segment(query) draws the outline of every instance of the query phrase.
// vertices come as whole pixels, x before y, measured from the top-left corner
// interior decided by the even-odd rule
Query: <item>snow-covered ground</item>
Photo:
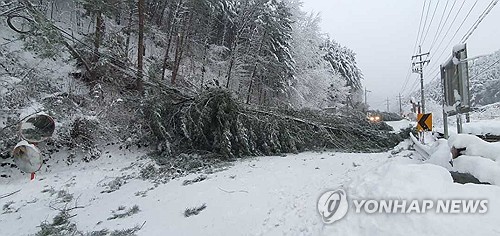
[[[137,235],[402,235],[489,235],[500,234],[497,222],[500,215],[500,188],[496,186],[483,186],[454,184],[447,170],[437,165],[425,164],[415,159],[412,151],[365,154],[350,154],[333,152],[292,154],[282,157],[261,157],[240,161],[225,170],[211,174],[203,181],[183,186],[184,181],[196,179],[200,175],[192,175],[162,184],[157,184],[137,178],[140,167],[152,162],[146,158],[136,158],[143,153],[139,151],[122,151],[112,146],[107,157],[94,162],[39,173],[34,181],[29,181],[28,176],[17,176],[0,184],[0,203],[3,207],[0,219],[0,235],[26,235],[38,232],[41,221],[52,222],[52,218],[62,209],[70,209],[71,220],[81,232],[99,231],[103,229],[118,230],[142,226]],[[380,214],[370,215],[354,213],[352,206],[347,217],[331,225],[324,225],[316,209],[319,196],[327,190],[333,190],[340,187],[345,188],[350,198],[429,199],[457,198],[461,199],[478,198],[490,200],[489,213],[485,215],[401,214],[388,215]],[[184,217],[185,209],[203,206],[207,208],[192,217]],[[394,150],[405,149],[408,145],[404,143]],[[6,197],[7,193],[15,193]]]
[[[70,167],[66,170],[38,174],[35,181],[30,182],[27,175],[1,184],[1,195],[22,190],[9,197],[0,199],[1,206],[10,202],[8,209],[12,209],[0,218],[1,235],[21,235],[32,234],[40,230],[36,227],[44,220],[51,221],[61,208],[81,207],[71,212],[79,230],[86,232],[104,229],[117,229],[130,228],[145,223],[138,235],[279,235],[286,233],[293,235],[305,234],[310,235],[318,235],[323,227],[316,210],[316,202],[319,195],[328,189],[339,187],[353,176],[361,174],[389,160],[390,153],[373,154],[307,153],[282,157],[263,157],[239,162],[227,170],[210,175],[205,181],[183,187],[183,180],[195,179],[197,174],[159,185],[139,179],[129,179],[116,191],[109,193],[101,193],[109,188],[104,187],[122,176],[137,176],[137,167],[147,160],[136,161],[134,157],[121,155],[76,167]],[[106,220],[121,206],[132,207],[138,205],[140,211],[136,214],[122,219]],[[188,208],[198,207],[205,203],[207,208],[198,215],[186,218],[183,212]],[[62,190],[74,197],[71,201],[62,201],[59,192]]]

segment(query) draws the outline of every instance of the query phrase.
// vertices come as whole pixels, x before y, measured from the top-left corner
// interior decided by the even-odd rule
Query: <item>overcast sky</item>
[[[320,12],[322,19],[322,30],[338,42],[354,50],[357,54],[357,61],[365,76],[363,83],[371,92],[368,96],[369,103],[373,108],[385,110],[385,99],[389,97],[392,107],[396,107],[397,97],[401,90],[406,79],[417,36],[424,0],[304,0],[304,10],[309,11]],[[438,65],[445,61],[450,56],[453,45],[458,43],[489,4],[490,0],[425,0],[424,20],[430,2],[430,8],[425,32],[430,28],[422,47],[422,51],[429,51],[432,42],[436,41],[431,52],[431,62],[426,71],[426,81],[430,81],[438,72]],[[491,53],[500,49],[500,6],[500,2],[486,18],[468,41],[468,49],[469,57]],[[443,24],[454,2],[457,1],[440,36],[435,40],[438,25],[443,14]],[[417,81],[418,74],[412,74],[408,87],[413,87]],[[452,41],[452,37],[464,20],[471,9],[470,15]],[[436,9],[433,20],[431,21],[434,9]],[[445,34],[451,26],[448,35],[444,38]],[[445,6],[448,1],[448,6],[444,15]],[[451,24],[456,15],[457,17],[453,25]],[[460,6],[465,2],[459,13]],[[408,94],[409,88],[403,93]],[[445,47],[450,41],[450,46]],[[441,41],[441,46],[437,48]]]

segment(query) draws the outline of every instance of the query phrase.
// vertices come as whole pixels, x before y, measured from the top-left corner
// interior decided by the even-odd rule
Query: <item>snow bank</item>
[[[452,170],[462,173],[467,173],[471,174],[482,182],[485,182],[500,186],[500,167],[499,163],[492,160],[480,157],[474,156],[461,156],[454,160],[454,166]]]
[[[477,135],[500,135],[500,121],[496,120],[485,120],[481,121],[476,121],[469,123],[464,123],[463,125],[463,129],[464,133],[472,134]]]
[[[450,149],[448,146],[448,140],[443,139],[439,139],[441,140],[436,141],[432,147],[430,153],[431,151],[431,154],[429,158],[425,163],[437,165],[445,168],[449,170],[452,170],[452,165],[451,167],[450,161],[452,158],[451,154]]]
[[[500,158],[500,143],[490,143],[486,142],[479,138],[473,135],[461,134],[457,134],[459,135],[454,135],[449,138],[448,142],[449,148],[454,147],[458,149],[465,148],[465,151],[462,151],[461,154],[471,156],[478,156],[491,159],[491,160],[496,161]]]
[[[457,136],[453,136],[449,141],[445,140],[438,140],[431,149],[431,157],[424,163],[432,164],[443,167],[449,171],[463,173],[467,173],[472,175],[482,182],[486,182],[500,186],[500,163],[494,161],[495,151],[500,152],[500,148],[498,144],[487,143],[472,135],[459,135]],[[449,163],[452,158],[450,150],[451,145],[457,148],[467,148],[463,155],[453,160],[453,166]],[[484,158],[489,156],[490,159]]]
[[[500,205],[497,200],[500,195],[500,188],[496,186],[477,185],[469,184],[465,185],[454,184],[450,173],[444,168],[430,164],[410,164],[403,162],[391,162],[380,167],[373,171],[354,180],[348,187],[349,199],[421,199],[489,199],[488,213],[484,215],[456,214],[457,215],[438,214],[431,212],[424,214],[356,214],[352,206],[346,218],[325,229],[328,231],[323,235],[491,235],[498,234],[498,219],[500,215]]]

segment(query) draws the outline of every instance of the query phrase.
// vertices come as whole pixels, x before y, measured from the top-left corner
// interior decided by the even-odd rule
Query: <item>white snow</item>
[[[454,98],[456,102],[457,100],[457,102],[462,100],[462,99],[458,90],[455,89],[454,92]]]
[[[415,126],[415,122],[410,121],[406,119],[402,119],[404,120],[396,121],[388,121],[384,122],[386,123],[394,129],[394,131],[399,132],[400,130]]]
[[[374,171],[358,176],[349,186],[349,196],[353,199],[438,199],[489,199],[488,213],[484,215],[473,215],[461,214],[449,215],[430,212],[423,214],[375,214],[371,215],[363,214],[354,214],[352,208],[345,219],[330,227],[326,227],[327,232],[322,235],[459,235],[498,235],[498,217],[500,217],[500,206],[497,199],[500,194],[500,188],[496,186],[475,185],[471,184],[463,185],[453,183],[450,173],[444,168],[430,164],[413,164],[406,161],[400,162],[396,161],[384,165]]]
[[[500,135],[500,121],[498,120],[483,120],[481,121],[473,121],[470,123],[464,123],[463,126],[463,132],[468,134],[483,135]]]
[[[476,156],[467,156],[463,155],[465,156],[461,156],[454,160],[454,167],[452,170],[462,173],[469,173],[471,174],[482,182],[486,182],[495,185],[500,186],[500,167],[499,163],[492,160]]]
[[[128,180],[115,192],[101,194],[107,184],[119,177],[138,176],[138,167],[151,162],[147,159],[137,159],[141,152],[120,151],[112,147],[109,154],[95,162],[55,169],[51,172],[41,171],[31,183],[25,175],[0,183],[0,196],[20,190],[14,195],[0,199],[0,205],[9,204],[13,211],[0,216],[0,227],[4,236],[35,234],[41,221],[50,221],[57,213],[57,208],[81,206],[71,211],[72,219],[80,231],[87,232],[103,229],[122,229],[144,224],[138,235],[399,235],[490,235],[495,232],[500,211],[499,206],[495,200],[500,196],[500,190],[497,186],[455,185],[446,169],[406,158],[413,155],[409,150],[395,155],[387,153],[370,154],[318,153],[311,152],[283,157],[263,157],[241,161],[224,171],[209,175],[207,180],[187,186],[182,185],[183,181],[193,179],[199,175],[192,175],[164,184],[156,184],[134,178]],[[352,207],[346,218],[329,226],[323,224],[316,209],[317,200],[323,192],[344,186],[350,198],[362,198],[419,199],[424,197],[433,199],[459,197],[459,199],[478,198],[490,199],[490,213],[486,215],[374,215],[354,214]],[[121,219],[107,220],[121,206],[129,208],[136,204],[140,210],[137,214]],[[185,208],[198,207],[205,203],[207,208],[198,215],[187,218],[183,215]],[[56,196],[61,189],[75,196],[71,202],[63,202]],[[398,149],[407,146],[403,143]]]
[[[472,135],[462,134],[457,134],[459,135],[454,135],[449,138],[448,142],[449,148],[454,147],[458,149],[465,148],[467,149],[461,153],[470,156],[479,156],[490,159],[496,162],[500,157],[500,143],[489,143],[484,141],[476,136]]]
[[[452,158],[451,154],[450,149],[448,146],[448,141],[449,140],[441,139],[434,143],[430,151],[432,153],[426,163],[437,165],[446,168],[449,170],[453,169],[451,167],[450,161]]]
[[[488,143],[472,135],[461,134],[452,136],[449,140],[438,140],[432,149],[430,159],[426,163],[434,164],[446,168],[447,170],[462,173],[469,173],[471,174],[482,182],[485,182],[500,186],[500,163],[496,162],[498,159],[500,151],[500,143]],[[450,150],[453,146],[457,148],[467,148],[463,151],[463,155],[453,160],[453,167],[450,162],[452,158]]]
[[[458,44],[453,47],[453,51],[454,53],[458,52],[462,50],[465,50],[466,48],[466,44]]]
[[[130,156],[129,152],[112,151],[113,158],[103,158],[94,163],[82,164],[78,167],[72,166],[48,173],[43,171],[37,174],[37,180],[30,182],[27,175],[0,184],[0,195],[13,192],[20,189],[21,191],[10,197],[0,199],[0,206],[12,201],[15,212],[1,215],[0,222],[3,236],[32,234],[39,230],[38,225],[45,220],[50,221],[58,212],[52,208],[83,206],[70,212],[74,216],[71,220],[78,224],[78,229],[87,232],[106,228],[111,230],[129,228],[145,223],[138,235],[231,235],[237,234],[250,235],[319,235],[324,230],[324,226],[316,210],[317,199],[326,190],[339,187],[353,176],[366,172],[389,160],[390,154],[386,153],[374,154],[312,153],[306,153],[284,157],[265,157],[239,162],[227,170],[210,175],[206,181],[186,186],[181,185],[183,181],[198,176],[193,175],[156,186],[151,182],[135,179],[131,179],[118,190],[111,193],[102,193],[105,184],[121,176],[137,176],[137,167],[148,160],[134,161],[136,155]],[[111,215],[111,211],[121,206],[131,207],[136,204],[141,209],[139,213],[123,219],[107,220]],[[55,191],[64,190],[74,195],[74,201],[67,203],[58,202],[57,194],[52,195],[48,192],[52,187]],[[208,207],[197,216],[185,218],[183,214],[186,208],[197,207],[205,203]],[[144,192],[144,197],[138,192]]]

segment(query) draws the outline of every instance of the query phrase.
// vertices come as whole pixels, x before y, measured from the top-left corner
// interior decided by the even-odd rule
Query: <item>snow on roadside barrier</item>
[[[448,141],[443,139],[437,141],[431,149],[431,154],[429,159],[425,163],[437,165],[443,167],[449,171],[461,173],[467,173],[472,175],[482,182],[485,182],[500,186],[500,165],[497,161],[500,154],[500,145],[496,143],[488,143],[475,136],[462,134],[450,137]],[[458,149],[466,148],[459,157],[453,160],[453,167],[450,162],[452,156],[450,150],[452,146]]]
[[[463,155],[474,156],[478,156],[490,159],[496,162],[500,157],[500,143],[490,143],[486,142],[479,138],[473,135],[462,134],[458,134],[450,137],[448,141],[449,148],[463,149],[464,148],[466,149],[460,153]]]
[[[454,165],[453,170],[462,173],[467,173],[471,174],[475,177],[482,182],[486,182],[495,185],[500,185],[500,167],[499,163],[485,158],[474,156],[461,156],[454,160]]]
[[[492,120],[484,120],[482,121],[476,121],[469,123],[467,123],[463,124],[463,129],[464,133],[478,135],[500,135],[500,121]]]
[[[431,154],[429,158],[425,163],[427,163],[437,165],[445,168],[449,170],[452,170],[452,165],[451,167],[450,161],[452,158],[450,151],[450,149],[448,146],[448,141],[444,139],[439,139],[441,140],[437,140],[431,148]]]

